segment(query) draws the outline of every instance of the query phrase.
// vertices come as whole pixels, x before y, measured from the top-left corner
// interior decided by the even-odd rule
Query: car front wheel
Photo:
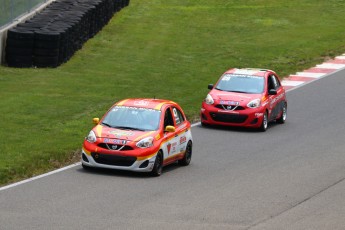
[[[261,125],[259,129],[260,131],[265,132],[267,130],[268,124],[268,115],[266,111],[263,116],[263,119]]]
[[[161,175],[163,167],[163,155],[161,151],[160,150],[157,154],[153,168],[151,172],[151,176],[153,176],[157,177]]]

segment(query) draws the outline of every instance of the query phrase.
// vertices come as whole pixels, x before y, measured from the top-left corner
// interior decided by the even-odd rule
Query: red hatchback
[[[227,71],[223,74],[215,85],[211,84],[207,87],[211,90],[202,103],[201,114],[201,121],[202,125],[239,126],[257,128],[262,131],[266,131],[269,121],[276,121],[279,123],[284,123],[287,115],[287,103],[285,89],[281,84],[279,78],[273,70],[248,68],[240,69],[235,68]]]

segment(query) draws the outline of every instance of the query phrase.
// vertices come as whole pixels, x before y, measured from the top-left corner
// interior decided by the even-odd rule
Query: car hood
[[[217,91],[214,91],[210,92],[210,94],[215,101],[216,103],[225,104],[229,103],[230,102],[238,102],[241,104],[246,104],[250,102],[252,100],[257,98],[261,98],[262,95],[260,94],[252,94],[242,93],[230,92],[226,92],[222,91],[222,92]],[[223,102],[225,103],[220,103]]]
[[[131,141],[138,141],[145,137],[152,136],[158,131],[147,131],[129,130],[119,129],[107,127],[100,125],[98,125],[93,128],[93,130],[98,138],[102,138],[117,139]]]

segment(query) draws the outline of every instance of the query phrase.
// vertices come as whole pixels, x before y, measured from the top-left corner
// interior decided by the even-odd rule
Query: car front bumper
[[[141,172],[151,172],[156,158],[157,153],[151,155],[146,157],[135,157],[106,154],[90,152],[83,148],[82,151],[81,163],[86,166],[100,168],[123,170]]]
[[[261,125],[263,120],[263,116],[265,112],[265,107],[253,108],[247,108],[243,110],[236,111],[229,110],[225,110],[217,108],[212,105],[210,105],[203,103],[200,113],[201,121],[204,124],[214,125],[229,126],[250,127],[257,128]]]

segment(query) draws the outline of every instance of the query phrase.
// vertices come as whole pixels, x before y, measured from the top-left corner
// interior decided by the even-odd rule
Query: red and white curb
[[[290,75],[283,80],[282,83],[286,90],[289,90],[293,88],[298,87],[326,76],[341,69],[345,69],[345,54],[344,54],[340,56],[337,56],[334,60],[330,60],[324,63],[311,68],[306,70],[302,72],[298,72],[295,74]]]

